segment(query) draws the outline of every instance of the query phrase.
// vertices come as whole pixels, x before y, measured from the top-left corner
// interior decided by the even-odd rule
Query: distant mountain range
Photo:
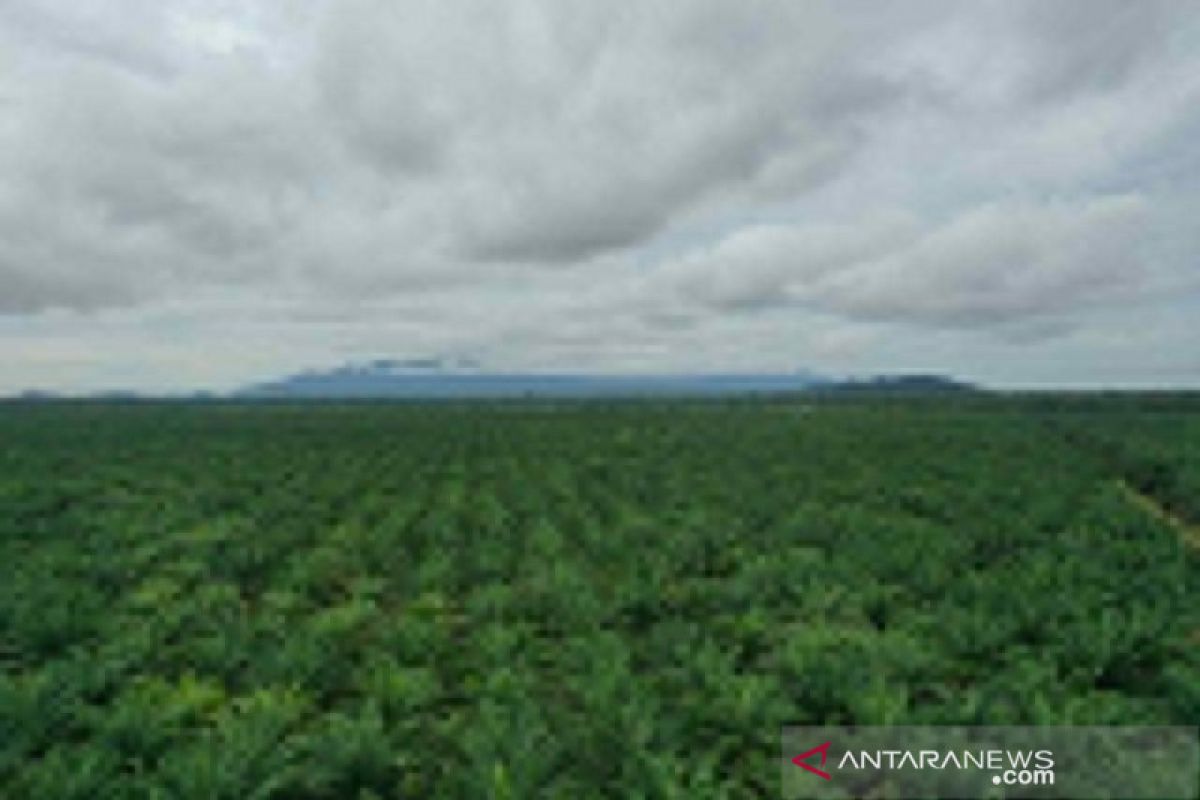
[[[82,399],[117,402],[164,399],[202,401],[237,400],[340,399],[387,399],[552,398],[703,397],[810,392],[834,393],[913,394],[973,391],[976,387],[944,376],[927,374],[883,375],[845,380],[831,378],[806,370],[784,373],[625,374],[514,372],[487,371],[470,359],[379,359],[320,370],[311,370],[248,386],[224,395],[200,390],[187,394],[157,395],[121,390],[97,392],[85,396],[65,395],[33,389],[17,394],[13,399],[29,402]]]
[[[324,371],[308,371],[241,390],[235,395],[247,398],[358,398],[379,397],[420,398],[521,397],[526,396],[553,397],[695,396],[766,392],[802,391],[828,383],[820,376],[806,372],[783,374],[672,374],[618,375],[578,373],[488,372],[480,370],[472,364],[431,360],[377,360],[361,364],[351,364]]]
[[[351,364],[324,371],[309,371],[245,388],[234,396],[253,399],[294,398],[413,398],[556,397],[560,398],[706,396],[795,392],[816,390],[910,392],[956,391],[971,389],[970,385],[935,375],[878,376],[863,380],[839,381],[805,370],[788,373],[631,374],[548,373],[526,372],[485,372],[472,362],[431,359],[403,360],[381,359],[359,364]]]

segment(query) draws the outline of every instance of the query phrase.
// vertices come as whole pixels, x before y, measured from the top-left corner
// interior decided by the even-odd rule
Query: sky
[[[1200,387],[1200,8],[1195,3],[1121,0],[836,2],[523,0],[279,0],[0,0],[0,391],[223,390],[301,370],[379,358],[474,359],[489,370],[625,373],[813,370],[837,376],[885,372],[940,372],[998,387]]]

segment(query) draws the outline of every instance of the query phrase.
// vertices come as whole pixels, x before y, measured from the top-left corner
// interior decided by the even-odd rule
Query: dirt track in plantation
[[[1187,545],[1193,548],[1200,549],[1200,528],[1190,524],[1167,508],[1162,505],[1154,498],[1139,491],[1122,478],[1116,482],[1123,494],[1135,505],[1147,513],[1171,527]]]

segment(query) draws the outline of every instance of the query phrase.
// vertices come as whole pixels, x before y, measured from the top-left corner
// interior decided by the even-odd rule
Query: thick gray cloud
[[[911,216],[859,220],[858,224],[767,226],[740,230],[709,251],[673,266],[676,289],[715,308],[752,310],[765,305],[811,306],[854,318],[912,321],[937,326],[982,326],[1064,312],[1076,312],[1114,297],[1121,301],[1149,287],[1154,278],[1140,247],[1150,209],[1140,196],[1104,196],[1073,204],[1058,202],[1003,202],[974,207],[940,225],[925,228]]]
[[[956,352],[988,354],[997,380],[1020,381],[1020,366],[1070,347],[1081,380],[1114,380],[1107,339],[1090,333],[1127,315],[1166,338],[1199,332],[1178,320],[1200,317],[1195,264],[1200,71],[1200,16],[1185,2],[786,3],[713,0],[615,5],[581,0],[411,2],[64,2],[9,0],[0,11],[0,355],[13,364],[5,385],[234,382],[261,370],[360,355],[472,354],[501,365],[595,368],[759,368],[815,363],[883,369],[910,366],[895,348],[941,354],[931,367],[959,368]],[[1195,363],[1156,372],[1196,383]],[[89,370],[88,348],[105,334],[113,338]],[[200,370],[189,348],[224,354]],[[220,344],[231,331],[257,351]],[[173,364],[189,378],[157,378]],[[764,343],[793,342],[787,353]]]
[[[1193,43],[1186,38],[1174,41],[1182,5],[1176,0],[1148,0],[1134,4],[1111,0],[1068,0],[1063,2],[1025,4],[1017,8],[1014,19],[1019,28],[1018,35],[1026,35],[1034,56],[1028,63],[1022,84],[1030,96],[1049,101],[1087,91],[1109,90],[1136,76],[1137,71],[1171,45],[1186,47]]]

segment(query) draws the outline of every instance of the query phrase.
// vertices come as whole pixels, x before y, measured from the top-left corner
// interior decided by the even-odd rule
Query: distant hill
[[[9,401],[30,402],[65,400],[132,402],[142,400],[203,402],[207,401],[273,399],[372,399],[540,398],[711,397],[815,391],[836,394],[922,394],[974,392],[982,389],[950,377],[932,374],[882,375],[837,380],[806,370],[784,373],[615,374],[515,372],[489,372],[467,359],[420,358],[416,359],[378,359],[321,370],[309,370],[274,380],[254,384],[227,394],[199,390],[168,395],[119,390],[64,395],[31,389],[7,397]]]
[[[828,383],[820,387],[822,391],[836,392],[889,393],[908,393],[915,394],[938,393],[957,393],[979,391],[979,387],[969,383],[945,376],[933,374],[914,374],[910,375],[879,375],[861,379],[855,379]]]
[[[246,398],[385,398],[556,397],[703,396],[754,393],[801,391],[825,384],[828,380],[809,372],[770,374],[745,374],[731,373],[688,375],[659,374],[639,375],[615,375],[523,372],[503,373],[481,371],[475,364],[461,361],[449,362],[433,359],[399,360],[381,359],[358,364],[351,364],[324,371],[309,371],[245,388],[234,395]]]
[[[14,399],[30,402],[52,401],[59,398],[56,393],[44,390],[36,389],[28,389],[15,394]]]

